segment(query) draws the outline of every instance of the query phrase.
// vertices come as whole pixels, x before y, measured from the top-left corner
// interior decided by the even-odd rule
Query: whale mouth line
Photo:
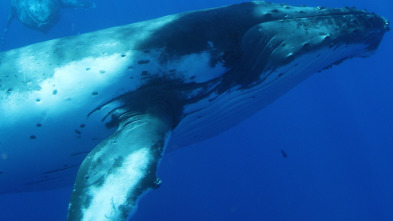
[[[372,12],[363,11],[359,11],[357,12],[345,12],[339,13],[337,12],[333,13],[329,13],[317,15],[310,15],[296,16],[290,17],[287,15],[288,17],[282,17],[273,19],[269,19],[263,22],[264,23],[278,21],[297,20],[302,19],[306,19],[325,18],[330,18],[346,16],[353,16],[366,15],[381,19],[384,21],[384,30],[386,31],[390,31],[390,24],[389,20]],[[271,16],[273,15],[271,13],[267,13],[264,15]]]

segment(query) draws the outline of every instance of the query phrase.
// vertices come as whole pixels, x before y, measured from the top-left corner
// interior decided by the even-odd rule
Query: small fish
[[[283,149],[281,149],[281,153],[284,158],[287,158],[288,157],[286,153]]]

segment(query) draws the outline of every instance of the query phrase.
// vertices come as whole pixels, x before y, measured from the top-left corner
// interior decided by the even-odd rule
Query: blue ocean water
[[[143,197],[133,221],[182,220],[192,221],[203,220],[291,221],[295,220],[310,221],[352,220],[361,221],[393,221],[393,43],[392,34],[388,33],[376,54],[366,59],[356,58],[311,77],[254,116],[235,127],[211,139],[168,154],[163,159],[157,174],[163,181],[162,187]],[[242,2],[234,0],[221,1],[137,0],[129,1],[121,0],[113,1],[95,0],[97,8],[85,10],[63,10],[60,22],[46,35],[26,28],[14,20],[7,35],[6,47],[10,49],[46,40],[144,20],[174,13]],[[65,220],[71,187],[50,191],[5,195],[0,195],[0,221],[41,220],[46,221]],[[357,0],[285,0],[288,4],[333,7],[354,6],[370,10],[393,20],[393,2],[386,0],[363,1]],[[9,9],[9,1],[0,1],[0,28],[5,24]],[[287,158],[283,157],[282,150],[287,154]]]

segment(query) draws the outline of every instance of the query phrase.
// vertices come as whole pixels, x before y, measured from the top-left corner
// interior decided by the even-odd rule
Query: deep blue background
[[[162,162],[158,173],[163,182],[162,186],[142,199],[133,221],[166,220],[268,220],[300,220],[309,221],[320,220],[393,221],[393,49],[392,33],[388,33],[376,54],[368,59],[353,59],[331,69],[315,75],[248,120],[214,138],[166,155]],[[46,35],[26,28],[14,20],[9,30],[6,44],[9,49],[49,39],[76,34],[180,12],[241,2],[236,0],[220,1],[153,0],[149,1],[135,0],[131,1],[121,0],[112,1],[96,0],[97,8],[92,10],[64,10],[60,22]],[[0,221],[40,220],[59,221],[65,220],[68,201],[71,191],[71,187],[52,191],[6,195],[0,195]],[[389,0],[362,1],[358,0],[288,0],[285,2],[295,5],[322,5],[332,7],[354,6],[368,9],[393,20],[393,2]],[[8,15],[9,1],[3,0],[0,4],[0,28],[4,25]],[[287,153],[288,159],[281,155],[282,148]]]

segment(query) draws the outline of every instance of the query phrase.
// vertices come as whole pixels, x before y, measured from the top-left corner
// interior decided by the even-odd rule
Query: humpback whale
[[[79,8],[88,8],[95,7],[94,3],[88,2],[82,2],[78,0],[11,0],[11,11],[2,36],[2,44],[4,45],[5,35],[12,20],[15,18],[25,26],[45,33],[49,31],[49,29],[55,25],[60,16],[60,11],[62,7]]]
[[[1,134],[0,151],[0,193],[40,190],[74,183],[68,213],[68,220],[126,220],[135,212],[138,200],[148,191],[159,187],[162,181],[155,175],[160,160],[166,152],[204,140],[232,127],[266,106],[315,72],[321,71],[352,57],[367,57],[377,49],[384,35],[390,28],[387,20],[373,13],[353,8],[298,7],[282,4],[255,1],[235,5],[178,14],[65,38],[55,39],[0,53],[0,130]]]

